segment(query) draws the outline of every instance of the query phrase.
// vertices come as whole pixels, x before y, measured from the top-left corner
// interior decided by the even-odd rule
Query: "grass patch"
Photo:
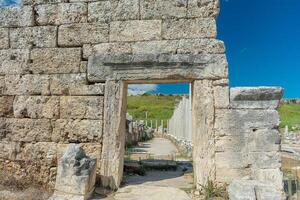
[[[158,120],[158,126],[160,126],[161,122],[161,120],[167,120],[171,118],[173,114],[176,105],[181,101],[182,97],[178,95],[160,95],[144,94],[146,95],[136,96],[128,96],[127,102],[127,112],[131,115],[136,119],[145,120],[146,116],[146,111],[148,114],[148,122],[149,124],[151,119],[152,121],[153,119],[153,126],[155,126],[155,120]]]
[[[203,186],[202,187],[203,195],[204,195],[206,200],[208,200],[214,198],[221,198],[226,200],[229,199],[228,194],[226,190],[226,186],[220,186],[215,183],[212,181],[208,180],[207,184]]]
[[[299,104],[282,104],[279,108],[278,110],[280,114],[281,121],[280,126],[280,128],[284,128],[287,125],[289,128],[290,131],[292,127],[299,127],[298,129],[300,129],[300,106]]]

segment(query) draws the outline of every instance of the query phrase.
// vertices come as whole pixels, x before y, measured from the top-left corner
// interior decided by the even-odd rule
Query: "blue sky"
[[[226,52],[229,65],[230,87],[241,86],[281,86],[285,88],[285,97],[291,98],[296,97],[300,97],[300,0],[221,0],[221,12],[218,18],[218,38],[225,42],[227,53]],[[160,85],[144,86],[154,93],[188,93],[189,89],[187,84],[182,84],[168,85],[164,84]],[[15,2],[19,3],[19,0],[0,0],[0,5],[6,5]]]
[[[281,86],[285,88],[285,97],[289,98],[300,97],[300,0],[221,0],[221,12],[218,18],[218,38],[225,42],[229,65],[230,87],[241,86]],[[154,92],[161,93],[188,93],[188,85],[183,84],[170,86],[162,85],[156,86]]]

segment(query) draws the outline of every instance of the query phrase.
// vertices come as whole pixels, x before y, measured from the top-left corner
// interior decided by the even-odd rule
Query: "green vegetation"
[[[136,119],[145,120],[146,118],[146,114],[147,112],[148,122],[151,120],[158,120],[158,125],[160,125],[160,121],[162,120],[166,120],[171,118],[176,105],[179,103],[182,98],[181,96],[175,95],[160,95],[162,94],[157,95],[143,94],[145,95],[137,96],[128,96],[127,108],[127,112],[131,115]]]
[[[206,200],[212,199],[218,197],[226,200],[229,199],[226,189],[226,186],[224,185],[218,185],[215,183],[209,180],[205,186],[202,186],[202,190],[203,194],[204,195]]]
[[[300,128],[300,105],[298,104],[282,104],[279,108],[280,118],[281,116],[281,121],[280,128],[284,128],[287,124],[290,130],[291,128],[292,127],[296,127]]]

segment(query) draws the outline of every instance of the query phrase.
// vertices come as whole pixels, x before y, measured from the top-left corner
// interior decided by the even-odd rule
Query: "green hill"
[[[280,118],[281,116],[281,122],[280,127],[283,128],[287,125],[288,125],[289,129],[293,126],[297,126],[300,127],[300,105],[298,104],[282,104],[279,108]]]
[[[128,96],[127,103],[127,112],[131,115],[136,119],[138,119],[145,120],[147,111],[148,121],[153,120],[166,120],[171,118],[176,105],[179,103],[182,98],[181,96],[177,95],[160,95],[162,94],[157,95],[143,94],[145,95],[137,96]]]

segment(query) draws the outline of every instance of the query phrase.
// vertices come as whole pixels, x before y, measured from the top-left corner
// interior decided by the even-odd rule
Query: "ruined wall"
[[[116,189],[122,180],[123,157],[125,140],[126,88],[127,81],[169,82],[184,81],[193,82],[193,127],[193,131],[195,182],[198,188],[209,179],[228,182],[233,179],[247,175],[260,179],[280,179],[278,151],[279,145],[272,139],[277,135],[278,113],[274,110],[280,97],[278,90],[266,89],[267,95],[261,89],[237,93],[229,102],[228,70],[223,41],[216,40],[216,18],[219,12],[219,0],[103,0],[99,1],[85,0],[71,0],[67,2],[59,0],[24,0],[22,8],[0,8],[0,169],[15,173],[20,177],[30,175],[45,183],[51,182],[55,176],[57,159],[67,143],[79,143],[92,155],[99,159],[98,174],[103,185]],[[261,145],[262,140],[271,145]]]

